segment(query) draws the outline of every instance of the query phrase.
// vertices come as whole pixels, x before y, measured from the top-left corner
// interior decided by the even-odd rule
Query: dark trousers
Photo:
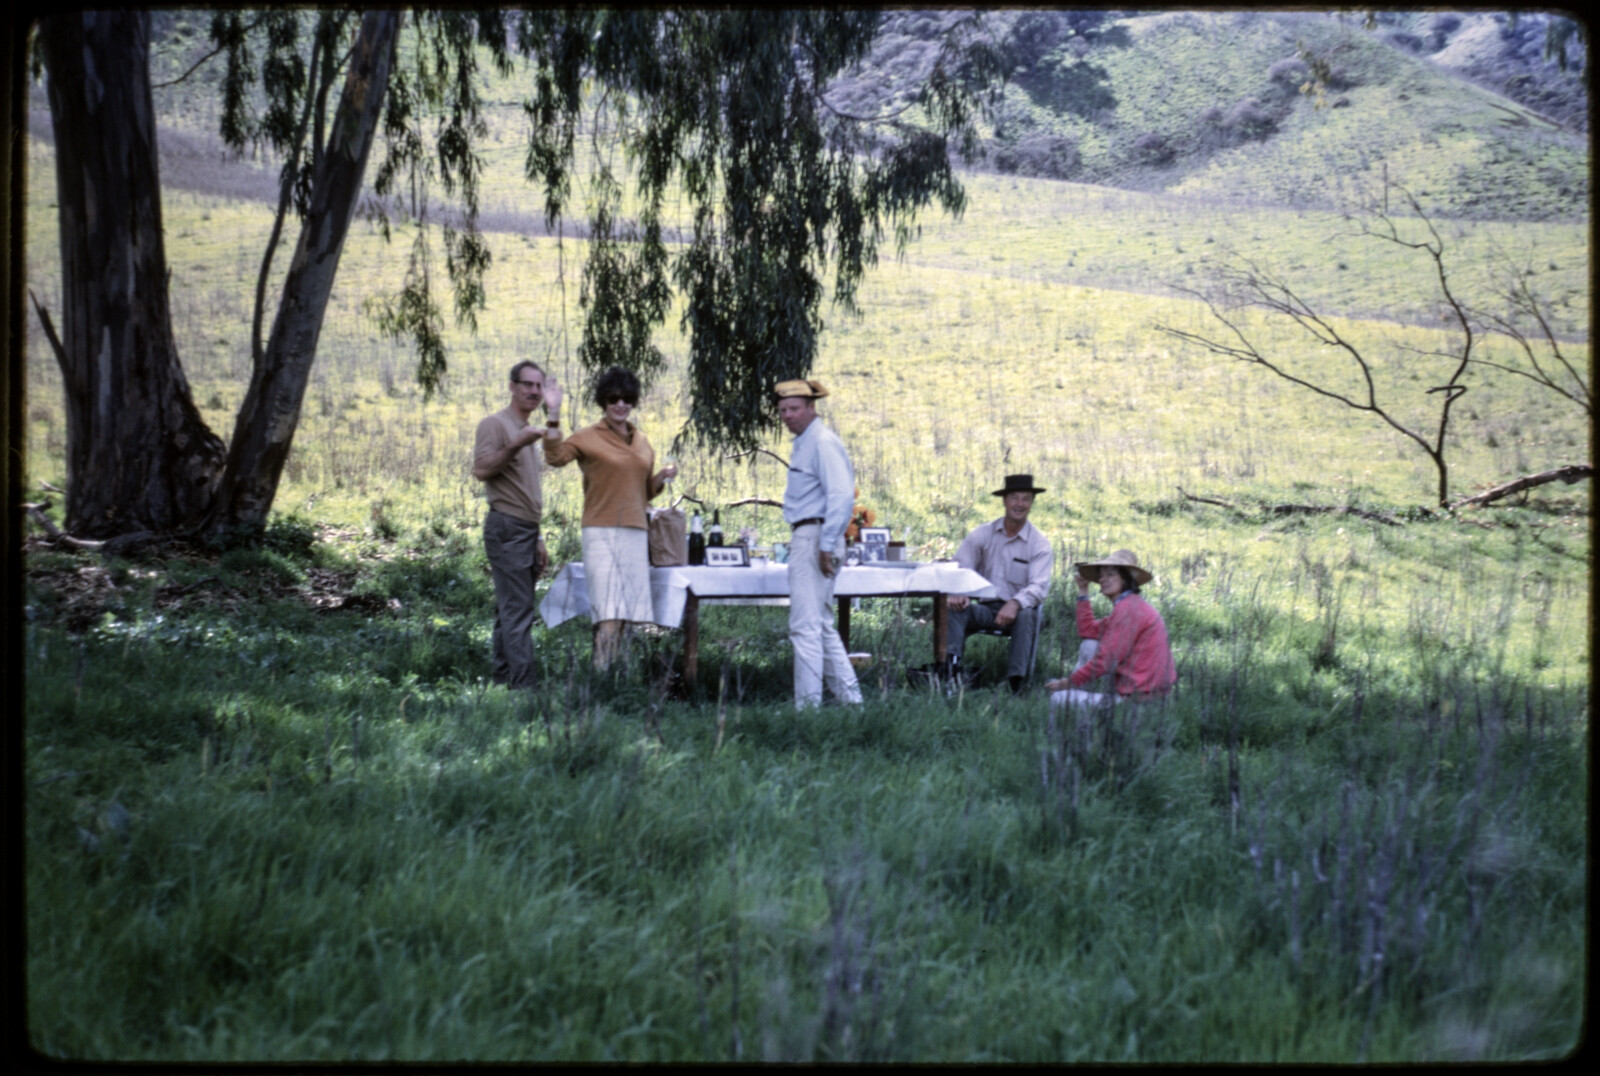
[[[1040,624],[1039,607],[1023,608],[1008,627],[999,629],[995,623],[995,615],[1004,603],[998,600],[969,602],[965,609],[948,611],[948,654],[959,660],[963,655],[966,636],[974,632],[993,629],[1002,631],[1011,638],[1006,676],[1027,679],[1031,674],[1035,656]]]
[[[540,533],[540,526],[491,509],[485,518],[484,535],[485,550],[492,572],[496,602],[496,613],[492,637],[493,681],[515,688],[532,688],[535,683],[533,653],[530,632],[537,611],[534,586],[539,571],[537,550]]]

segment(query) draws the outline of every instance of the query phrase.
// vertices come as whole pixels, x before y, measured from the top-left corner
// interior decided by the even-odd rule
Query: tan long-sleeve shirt
[[[665,485],[654,480],[654,451],[642,431],[633,428],[631,443],[618,435],[603,422],[577,431],[560,443],[546,444],[544,457],[547,466],[560,467],[576,460],[582,473],[584,493],[583,526],[647,528],[647,504]]]
[[[965,539],[956,553],[956,563],[977,572],[991,583],[1002,600],[1016,599],[1022,609],[1041,605],[1048,593],[1053,565],[1053,550],[1049,541],[1030,522],[1025,522],[1016,536],[1006,535],[1002,518],[978,526]]]

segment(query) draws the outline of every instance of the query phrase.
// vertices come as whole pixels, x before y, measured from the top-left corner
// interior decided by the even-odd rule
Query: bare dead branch
[[[722,458],[728,460],[739,459],[757,453],[763,454],[769,456],[780,464],[787,470],[789,463],[786,459],[768,450],[760,448],[756,448],[741,452],[724,455]]]
[[[726,506],[731,507],[749,505],[753,504],[756,505],[776,507],[781,509],[784,506],[782,502],[766,498],[752,497],[730,502]]]
[[[1376,418],[1417,445],[1433,463],[1438,477],[1437,503],[1441,508],[1449,504],[1449,469],[1446,452],[1452,409],[1469,387],[1461,382],[1470,367],[1477,339],[1473,318],[1453,288],[1444,256],[1445,242],[1409,191],[1396,187],[1427,234],[1427,238],[1407,239],[1387,208],[1387,187],[1384,208],[1374,210],[1374,219],[1363,223],[1360,233],[1427,256],[1443,307],[1448,307],[1460,343],[1438,357],[1451,362],[1453,369],[1443,383],[1424,390],[1428,395],[1439,394],[1437,421],[1431,430],[1414,429],[1397,419],[1389,401],[1380,401],[1372,356],[1294,289],[1287,277],[1248,257],[1234,254],[1235,263],[1216,270],[1216,279],[1230,302],[1224,307],[1211,295],[1179,285],[1173,289],[1204,302],[1212,318],[1227,330],[1220,338],[1157,323],[1156,330],[1219,355],[1266,368],[1279,378]],[[1352,364],[1365,387],[1364,395],[1339,391],[1309,377],[1300,376],[1263,352],[1233,313],[1236,308],[1255,309],[1290,320],[1320,346],[1338,348]]]
[[[1552,482],[1559,481],[1569,484],[1592,477],[1593,469],[1591,465],[1568,465],[1563,467],[1523,477],[1495,487],[1478,494],[1455,502],[1451,508],[1486,505],[1516,493]]]
[[[1513,270],[1511,283],[1502,285],[1499,295],[1511,309],[1506,315],[1479,309],[1472,312],[1484,322],[1486,330],[1513,342],[1522,353],[1532,371],[1515,366],[1475,357],[1474,364],[1506,372],[1535,382],[1576,404],[1592,417],[1592,399],[1590,386],[1583,373],[1566,357],[1559,337],[1548,319],[1545,302],[1533,293],[1524,279]],[[1538,326],[1539,345],[1511,319],[1516,313],[1528,318]],[[1563,370],[1572,387],[1546,368],[1539,355],[1540,345],[1549,352],[1549,358]]]

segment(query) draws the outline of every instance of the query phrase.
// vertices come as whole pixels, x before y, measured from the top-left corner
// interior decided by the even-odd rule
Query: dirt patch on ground
[[[357,569],[307,568],[302,582],[290,581],[273,572],[224,572],[218,568],[218,558],[164,549],[159,557],[136,563],[107,564],[96,554],[84,552],[72,556],[70,562],[42,555],[62,550],[45,538],[30,537],[24,545],[28,591],[28,618],[78,634],[101,622],[107,612],[117,615],[146,591],[153,606],[167,615],[208,611],[232,616],[264,602],[297,601],[319,612],[352,611],[368,614],[400,611],[400,603],[391,598],[352,593],[359,576]],[[190,569],[181,573],[185,578],[204,573],[183,583],[172,579],[174,565]]]

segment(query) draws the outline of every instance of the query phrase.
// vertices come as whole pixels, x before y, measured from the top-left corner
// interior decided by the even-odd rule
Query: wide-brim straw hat
[[[780,382],[775,386],[774,391],[778,399],[797,397],[814,399],[826,397],[829,393],[825,386],[818,380],[810,379],[793,379]]]
[[[1099,569],[1109,566],[1129,569],[1135,580],[1136,584],[1141,586],[1153,579],[1153,573],[1139,566],[1136,557],[1131,551],[1125,549],[1114,552],[1103,559],[1081,562],[1076,565],[1077,573],[1093,580],[1098,574]]]
[[[1045,489],[1034,486],[1032,474],[1014,474],[1005,476],[1004,488],[993,491],[993,495],[1002,497],[1014,492],[1029,492],[1035,494],[1044,493]]]

